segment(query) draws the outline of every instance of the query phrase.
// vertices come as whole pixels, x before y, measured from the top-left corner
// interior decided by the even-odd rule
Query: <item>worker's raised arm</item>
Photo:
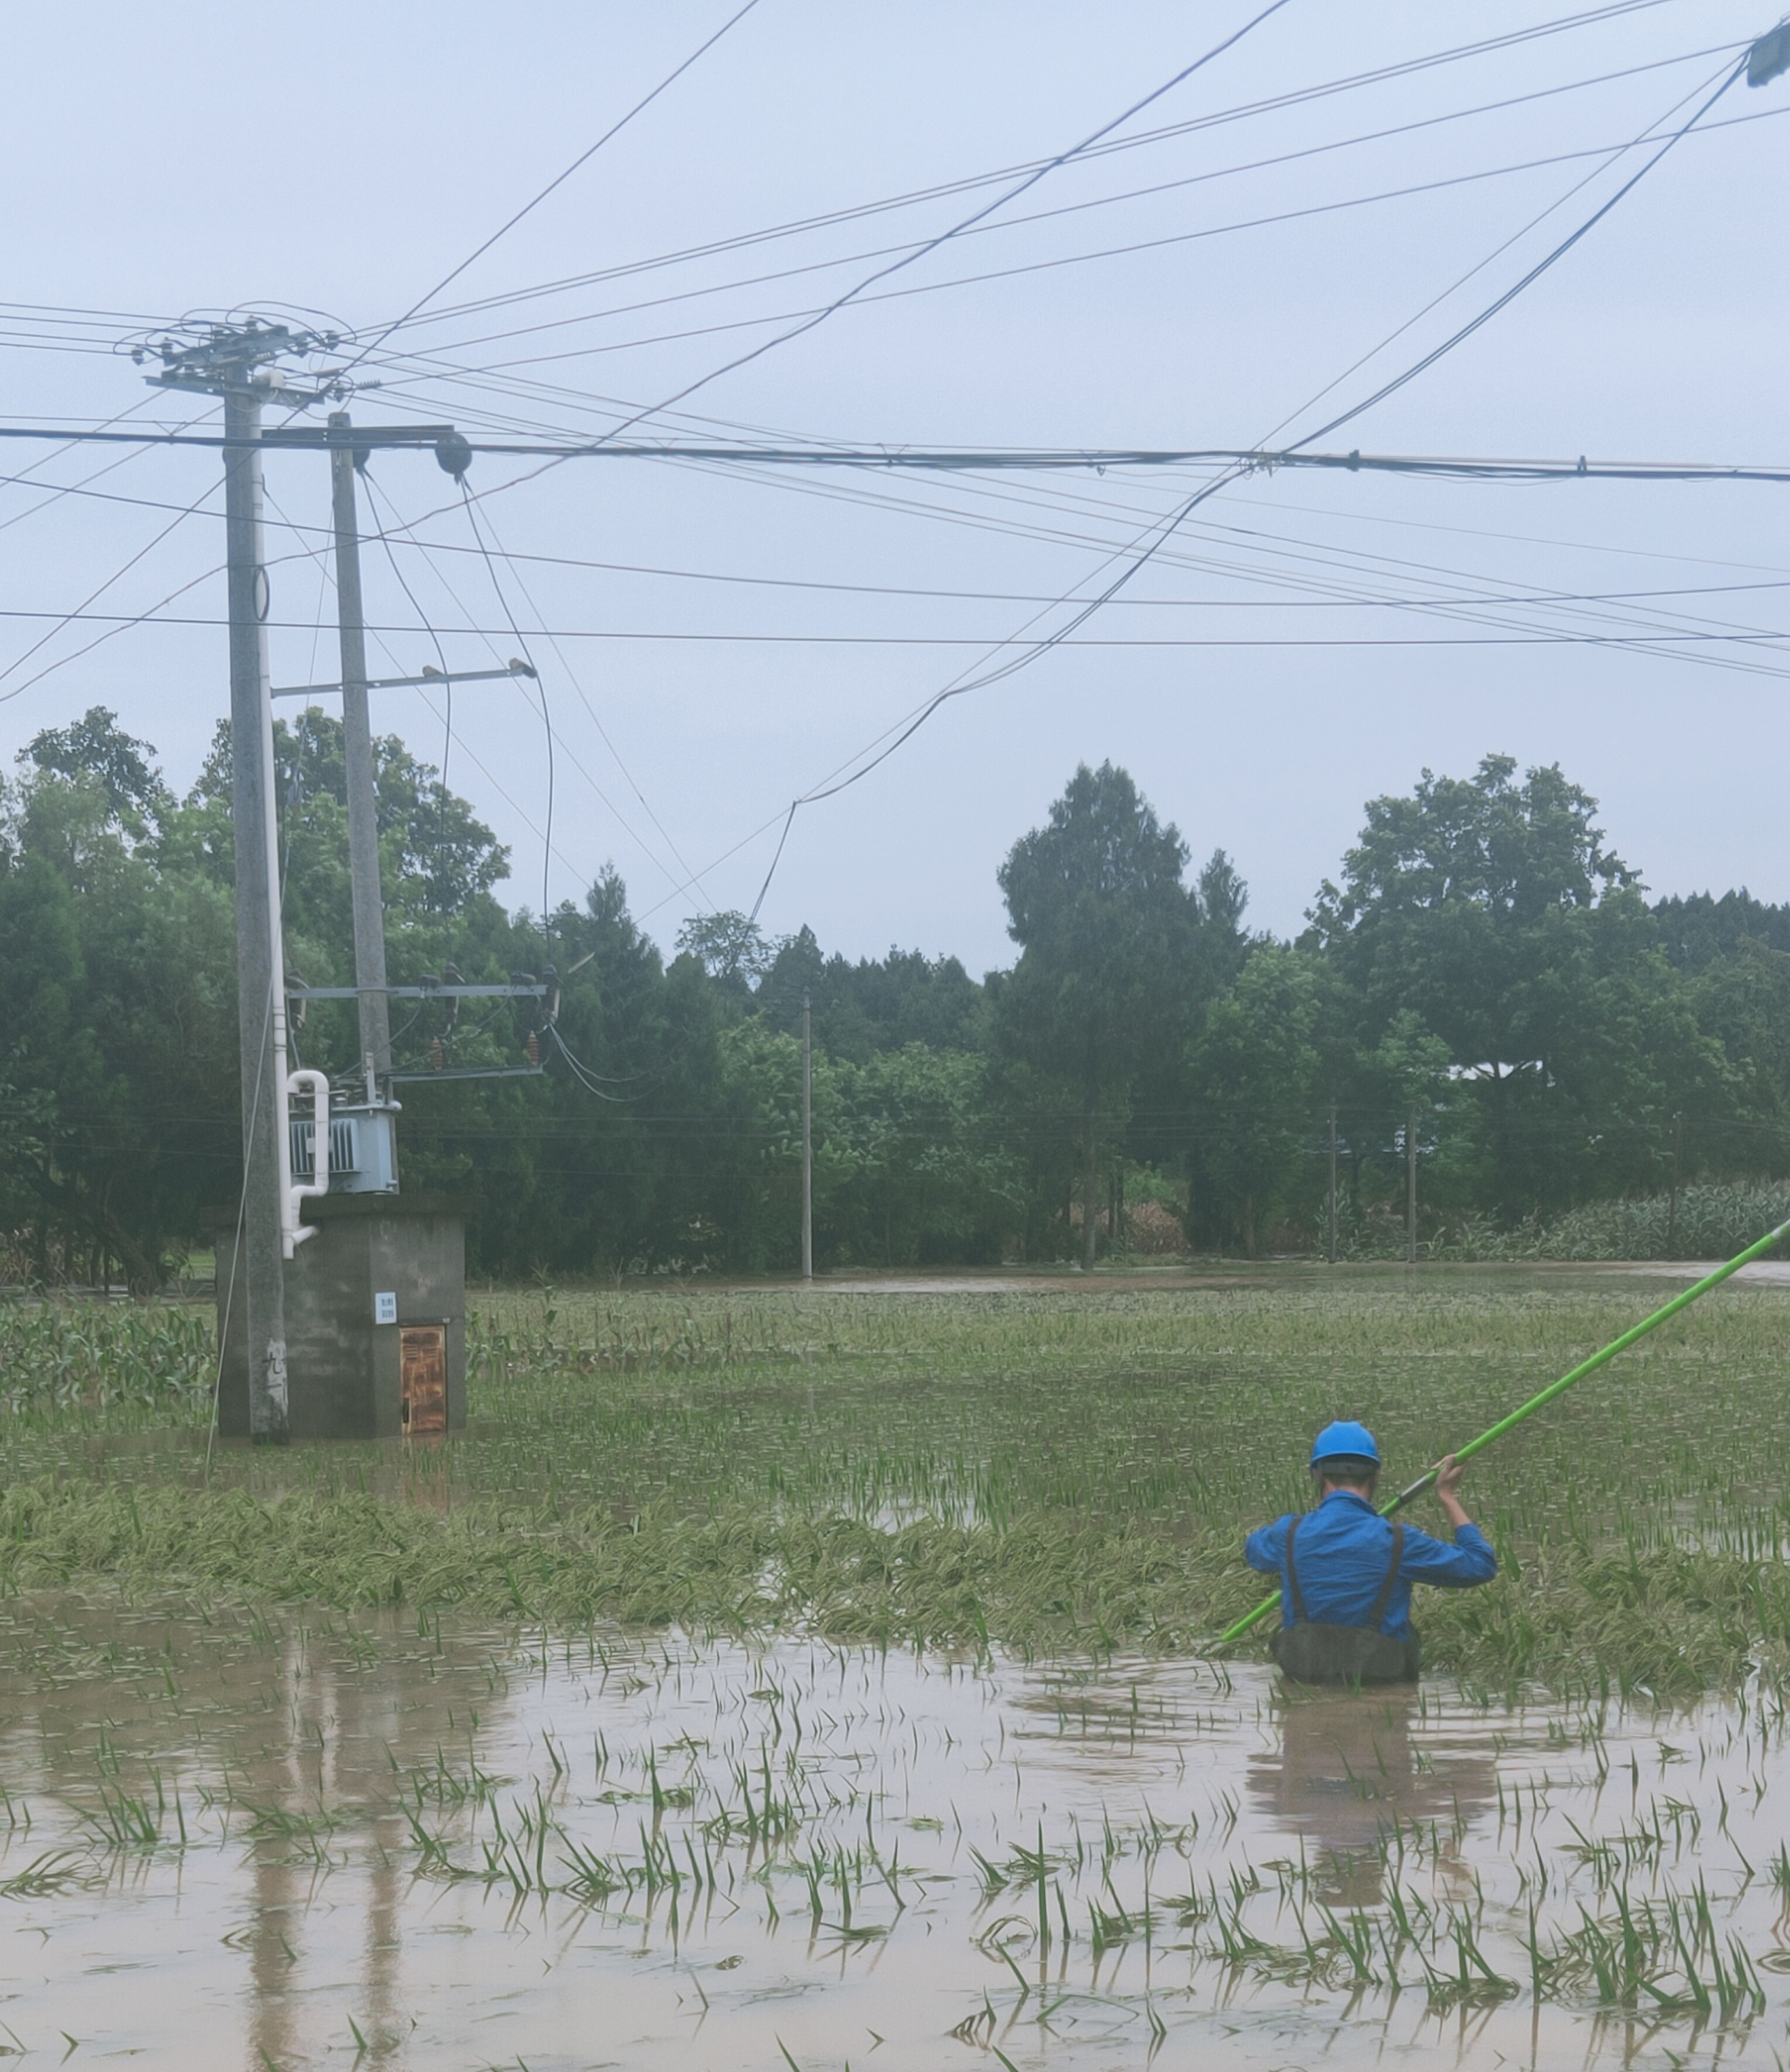
[[[1438,1499],[1454,1532],[1453,1545],[1408,1526],[1401,1571],[1411,1579],[1443,1587],[1468,1587],[1490,1581],[1496,1573],[1495,1554],[1485,1536],[1468,1516],[1457,1494],[1466,1468],[1451,1455],[1441,1464],[1435,1486]]]
[[[1288,1518],[1283,1517],[1250,1533],[1245,1542],[1245,1559],[1251,1568],[1262,1573],[1278,1574],[1284,1569]]]

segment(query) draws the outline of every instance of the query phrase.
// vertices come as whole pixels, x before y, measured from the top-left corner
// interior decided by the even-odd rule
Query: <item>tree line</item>
[[[1016,839],[998,874],[1016,958],[977,981],[956,958],[900,950],[859,961],[826,953],[809,929],[772,941],[737,913],[691,919],[668,961],[635,921],[614,869],[545,918],[500,905],[508,853],[439,776],[392,736],[377,742],[379,819],[392,982],[554,980],[557,1018],[529,1001],[400,1002],[393,1051],[406,1069],[543,1066],[536,1075],[404,1084],[403,1184],[465,1202],[474,1267],[492,1275],[788,1270],[798,1257],[803,1002],[812,1014],[816,1262],[823,1265],[1096,1258],[1146,1218],[1199,1249],[1311,1248],[1324,1239],[1333,1162],[1343,1240],[1359,1250],[1402,1228],[1408,1153],[1420,1162],[1425,1233],[1473,1217],[1505,1225],[1700,1178],[1773,1178],[1790,1169],[1790,910],[1739,892],[1653,901],[1596,824],[1596,803],[1553,766],[1522,771],[1507,756],[1368,802],[1362,832],[1289,942],[1247,928],[1246,887],[1221,850],[1202,865],[1121,767],[1078,768],[1041,824]],[[34,739],[0,792],[0,1236],[7,1278],[162,1285],[229,1215],[240,1163],[228,739],[223,728],[189,793],[174,795],[145,744],[102,708]],[[276,731],[288,967],[295,983],[346,985],[353,977],[340,725],[315,710]],[[297,1058],[359,1088],[352,1003],[310,1002],[293,1030]]]

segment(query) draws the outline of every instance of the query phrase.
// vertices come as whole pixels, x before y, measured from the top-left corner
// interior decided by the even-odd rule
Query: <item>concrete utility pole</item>
[[[289,1159],[285,1011],[272,725],[265,625],[268,578],[264,561],[259,395],[250,383],[248,366],[237,366],[224,388],[226,506],[241,1121],[244,1144],[243,1199],[237,1261],[245,1307],[251,1435],[256,1443],[283,1444],[289,1427],[283,1290],[283,1251]]]
[[[235,1268],[246,1328],[249,1428],[255,1443],[285,1443],[290,1430],[283,1266],[300,1238],[290,1157],[286,1017],[272,719],[266,629],[269,600],[263,540],[262,404],[272,397],[300,407],[320,400],[323,392],[293,389],[271,361],[335,344],[335,340],[253,319],[243,324],[213,324],[138,352],[161,361],[153,384],[223,399],[227,553],[243,1192]],[[322,1074],[301,1074],[315,1095]],[[317,1155],[326,1171],[326,1135]]]
[[[351,430],[346,411],[330,415],[332,494],[341,670],[343,734],[351,866],[355,981],[358,993],[360,1051],[371,1072],[388,1074],[392,1068],[374,756],[371,739],[356,505],[356,454],[351,443],[336,443]]]
[[[812,1211],[811,1032],[810,997],[805,991],[803,1004],[802,1202],[802,1273],[805,1282],[811,1282],[813,1278]]]
[[[1414,1103],[1409,1111],[1406,1134],[1407,1189],[1407,1264],[1415,1266],[1417,1256],[1417,1147],[1418,1111]]]
[[[1684,1116],[1682,1112],[1675,1112],[1672,1119],[1673,1125],[1668,1223],[1666,1248],[1666,1258],[1676,1258],[1676,1223]]]

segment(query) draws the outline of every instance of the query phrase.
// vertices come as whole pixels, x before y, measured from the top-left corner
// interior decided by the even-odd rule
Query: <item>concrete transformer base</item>
[[[467,1418],[463,1216],[457,1204],[438,1197],[346,1193],[314,1197],[303,1203],[303,1221],[316,1231],[284,1265],[284,1289],[290,1433],[292,1440],[394,1438],[406,1432],[407,1361],[429,1352],[432,1327],[439,1327],[445,1363],[445,1430],[463,1430]],[[244,1305],[236,1278],[234,1218],[217,1239],[216,1296],[223,1353],[218,1429],[224,1437],[250,1436]]]

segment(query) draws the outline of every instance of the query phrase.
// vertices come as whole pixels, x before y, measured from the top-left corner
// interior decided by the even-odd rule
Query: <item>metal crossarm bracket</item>
[[[389,999],[518,998],[544,999],[550,988],[538,985],[445,985],[434,987],[388,986],[382,988],[337,988],[287,985],[286,997],[300,1000],[358,1000],[363,990],[379,990]]]
[[[417,676],[389,679],[368,680],[365,686],[367,690],[399,687],[427,687],[434,684],[506,679],[520,677],[535,678],[538,673],[535,669],[520,659],[513,659],[505,668],[463,671],[446,671],[431,669]],[[340,683],[323,683],[297,686],[275,687],[268,694],[275,698],[310,697],[341,693],[344,687]]]
[[[388,1084],[420,1084],[449,1080],[495,1079],[544,1075],[544,1067],[537,1065],[511,1068],[445,1068],[426,1071],[396,1071],[379,1075]]]
[[[454,434],[456,427],[446,424],[394,426],[323,426],[308,424],[266,428],[260,435],[262,445],[268,447],[328,448],[344,447],[356,450],[381,448],[432,447]],[[283,396],[276,393],[272,400],[282,401]]]

